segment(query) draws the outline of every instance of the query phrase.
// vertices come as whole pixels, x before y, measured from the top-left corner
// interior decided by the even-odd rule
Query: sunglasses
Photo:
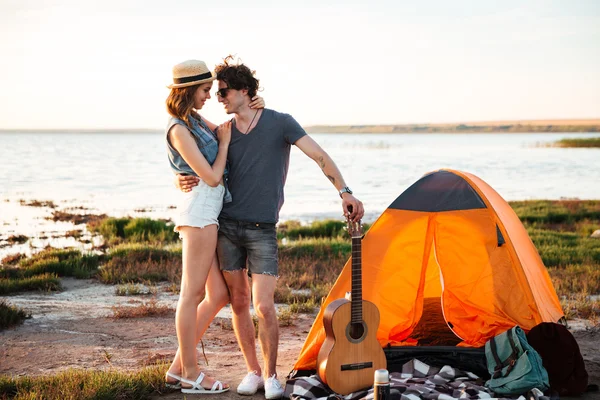
[[[215,92],[215,95],[223,98],[227,96],[229,89],[230,88],[221,88]]]

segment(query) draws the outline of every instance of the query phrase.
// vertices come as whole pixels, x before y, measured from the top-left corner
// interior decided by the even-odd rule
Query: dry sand
[[[136,370],[153,360],[169,360],[173,357],[176,344],[174,316],[116,320],[108,317],[112,314],[111,307],[116,304],[128,305],[132,298],[115,296],[113,287],[85,280],[63,279],[65,291],[57,294],[30,294],[7,297],[10,303],[27,308],[34,316],[22,325],[0,332],[0,373],[14,376],[51,374],[70,368]],[[205,350],[209,365],[201,363],[206,372],[231,384],[233,390],[225,394],[210,396],[211,399],[265,399],[262,393],[249,397],[243,397],[236,394],[234,390],[245,374],[244,364],[225,309],[209,328],[204,339]],[[293,325],[280,328],[281,336],[277,371],[282,379],[291,371],[315,315],[300,315]],[[574,332],[585,360],[591,383],[600,383],[600,328],[586,328],[584,323],[579,321]],[[162,399],[202,398],[195,395],[184,396],[177,391],[155,397]],[[173,306],[177,296],[161,293],[158,300],[160,304]],[[582,398],[586,400],[600,400],[600,392],[586,394]],[[142,300],[136,297],[131,304]]]

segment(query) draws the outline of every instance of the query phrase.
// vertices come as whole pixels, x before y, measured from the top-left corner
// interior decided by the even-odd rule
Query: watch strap
[[[340,197],[342,198],[342,195],[345,193],[351,194],[353,193],[351,189],[347,186],[345,187],[343,187],[339,192]]]

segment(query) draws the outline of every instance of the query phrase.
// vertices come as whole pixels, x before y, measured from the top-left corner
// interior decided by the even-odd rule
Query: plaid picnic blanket
[[[472,399],[491,399],[496,398],[493,392],[484,386],[484,380],[471,373],[447,366],[440,368],[432,367],[414,358],[402,366],[402,373],[394,372],[390,374],[391,389],[396,389],[399,393],[394,397],[398,400],[418,400],[422,399],[433,400]],[[362,399],[373,400],[373,388],[357,392],[344,396],[338,395],[330,391],[316,375],[294,378],[287,381],[284,397],[293,400],[357,400]],[[550,397],[544,396],[540,390],[534,389],[526,394],[511,399],[524,400],[550,400]]]

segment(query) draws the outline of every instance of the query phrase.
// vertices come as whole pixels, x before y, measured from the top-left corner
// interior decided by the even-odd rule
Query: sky
[[[98,0],[0,0],[0,129],[162,129],[166,122],[165,99],[173,65],[188,59],[203,59],[211,68],[232,53],[256,72],[268,108],[291,114],[304,126],[321,124],[336,125],[426,123],[536,119],[600,118],[600,0],[509,0],[497,1],[463,0],[276,1]],[[200,112],[209,120],[220,123],[228,117],[214,96]]]

